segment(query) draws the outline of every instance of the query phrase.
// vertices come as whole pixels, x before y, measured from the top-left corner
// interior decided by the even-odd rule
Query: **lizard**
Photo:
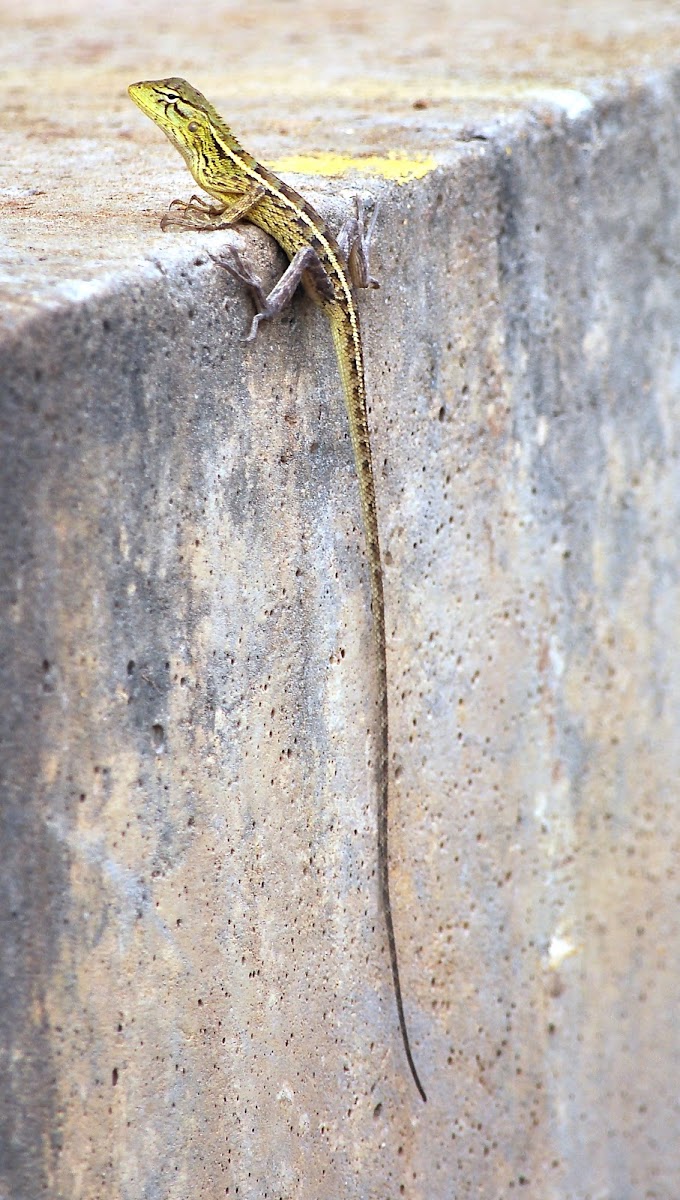
[[[362,225],[363,212],[357,205],[357,220],[348,220],[336,239],[319,213],[299,194],[245,150],[209,101],[184,79],[172,78],[129,85],[128,92],[135,104],[160,127],[184,159],[196,183],[212,198],[212,203],[194,194],[188,202],[173,201],[160,225],[205,230],[227,229],[240,220],[249,221],[271,235],[288,257],[290,264],[269,295],[233,248],[228,248],[229,262],[211,254],[215,261],[246,284],[255,299],[256,309],[248,340],[255,336],[260,320],[272,318],[288,303],[300,282],[330,323],[342,383],[359,490],[370,577],[373,632],[376,649],[379,723],[377,753],[378,803],[377,832],[378,876],[400,1032],[409,1069],[423,1102],[427,1097],[414,1063],[404,1009],[391,901],[388,847],[389,754],[386,640],[383,571],[367,409],[363,350],[355,288],[377,286],[368,271],[367,240]]]

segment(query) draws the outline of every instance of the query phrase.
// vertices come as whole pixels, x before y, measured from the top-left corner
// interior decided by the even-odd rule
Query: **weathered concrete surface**
[[[580,24],[545,5],[529,18],[422,10],[381,33],[382,94],[369,70],[376,36],[365,14],[346,12],[341,47],[311,112],[303,70],[316,27],[311,8],[205,9],[200,29],[165,17],[164,61],[142,57],[152,8],[108,12],[97,42],[74,9],[54,34],[67,105],[40,48],[54,27],[36,8],[13,30],[31,42],[3,197],[2,536],[1,1198],[675,1198],[678,1194],[680,93],[671,5],[589,7]],[[432,153],[439,165],[422,179],[400,187],[358,177],[337,186],[365,187],[382,197],[373,264],[382,290],[362,297],[385,555],[393,735],[392,880],[408,1013],[429,1098],[422,1107],[405,1072],[375,885],[375,800],[369,765],[375,684],[358,502],[330,338],[304,299],[250,348],[242,343],[249,303],[206,256],[205,239],[157,232],[158,215],[192,185],[170,148],[130,105],[123,85],[132,79],[181,70],[258,133],[275,103],[264,87],[251,113],[246,80],[286,30],[291,118],[288,132],[247,139],[253,149]],[[244,235],[273,279],[281,263],[264,238]],[[362,89],[342,93],[346,56],[368,72]],[[398,38],[440,75],[398,62]],[[289,119],[286,89],[275,93],[276,122]],[[231,31],[227,67],[215,28]]]

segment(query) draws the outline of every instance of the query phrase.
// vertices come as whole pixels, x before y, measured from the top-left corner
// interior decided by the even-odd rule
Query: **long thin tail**
[[[362,352],[357,313],[350,296],[348,302],[349,311],[338,317],[331,317],[331,324],[344,391],[361,502],[367,553],[370,571],[373,627],[377,661],[379,728],[377,743],[378,813],[378,866],[380,894],[387,932],[389,953],[399,1024],[406,1057],[414,1082],[423,1101],[427,1098],[414,1063],[404,1011],[390,895],[388,832],[389,790],[389,754],[386,643],[383,578],[374,481],[367,414]]]
[[[378,775],[379,785],[378,808],[378,864],[381,900],[385,920],[397,1013],[406,1057],[414,1081],[422,1100],[426,1103],[427,1097],[413,1059],[404,1011],[390,893],[388,829],[389,800],[388,713],[384,610],[377,600],[382,600],[382,577],[374,581],[375,571],[371,569],[373,604],[373,617],[378,660],[380,727],[378,741]]]

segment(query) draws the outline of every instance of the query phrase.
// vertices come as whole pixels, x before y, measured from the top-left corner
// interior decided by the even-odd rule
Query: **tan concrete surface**
[[[579,89],[594,94],[625,74],[641,80],[647,70],[677,63],[680,53],[680,15],[677,3],[596,2],[586,5],[485,1],[320,5],[312,0],[185,4],[118,0],[98,5],[7,0],[0,9],[3,120],[0,126],[0,297],[6,322],[16,305],[20,315],[53,295],[57,285],[99,279],[163,244],[155,216],[167,197],[186,188],[185,167],[127,99],[126,84],[137,79],[183,74],[215,100],[259,158],[323,150],[358,155],[427,152],[448,163],[466,139],[514,115],[531,111],[538,122],[553,121],[563,104],[579,105]]]
[[[678,1107],[680,612],[678,387],[680,379],[680,27],[675,3],[569,5],[329,6],[305,4],[4,6],[0,277],[0,455],[1,757],[0,1197],[4,1200],[193,1200],[197,1198],[675,1200],[679,1192]],[[305,299],[245,347],[250,303],[205,253],[230,235],[161,235],[157,222],[169,199],[193,190],[180,158],[124,96],[128,81],[179,72],[205,90],[253,151],[270,160],[310,153],[371,159],[371,172],[296,181],[338,222],[357,188],[381,200],[372,262],[382,288],[361,298],[385,557],[393,752],[392,854],[394,902],[408,1017],[430,1102],[422,1106],[408,1077],[397,1028],[375,875],[375,795],[370,770],[374,677],[358,497],[330,336]],[[272,281],[282,262],[263,236],[238,233]],[[431,166],[405,184],[384,178],[393,154]]]

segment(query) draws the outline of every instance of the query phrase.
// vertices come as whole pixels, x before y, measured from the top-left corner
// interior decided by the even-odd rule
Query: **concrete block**
[[[147,220],[119,195],[112,229],[136,224],[104,262],[91,251],[108,227],[86,229],[88,260],[7,273],[0,340],[2,800],[0,1040],[3,1054],[1,1200],[378,1197],[669,1200],[679,1192],[678,1080],[680,663],[680,454],[679,94],[676,72],[664,66],[637,77],[522,93],[512,109],[473,102],[446,125],[419,109],[434,167],[407,184],[351,178],[381,199],[373,266],[382,288],[361,297],[385,565],[392,739],[391,826],[393,898],[408,1019],[430,1102],[418,1101],[401,1048],[377,891],[375,787],[370,769],[376,688],[359,504],[332,342],[321,317],[303,297],[248,346],[249,300],[206,254],[232,235],[156,235],[156,216],[192,183],[162,142],[152,152],[178,172],[164,189],[143,168]],[[272,282],[285,260],[252,228],[237,234]],[[346,202],[317,180],[311,194],[337,224]]]

